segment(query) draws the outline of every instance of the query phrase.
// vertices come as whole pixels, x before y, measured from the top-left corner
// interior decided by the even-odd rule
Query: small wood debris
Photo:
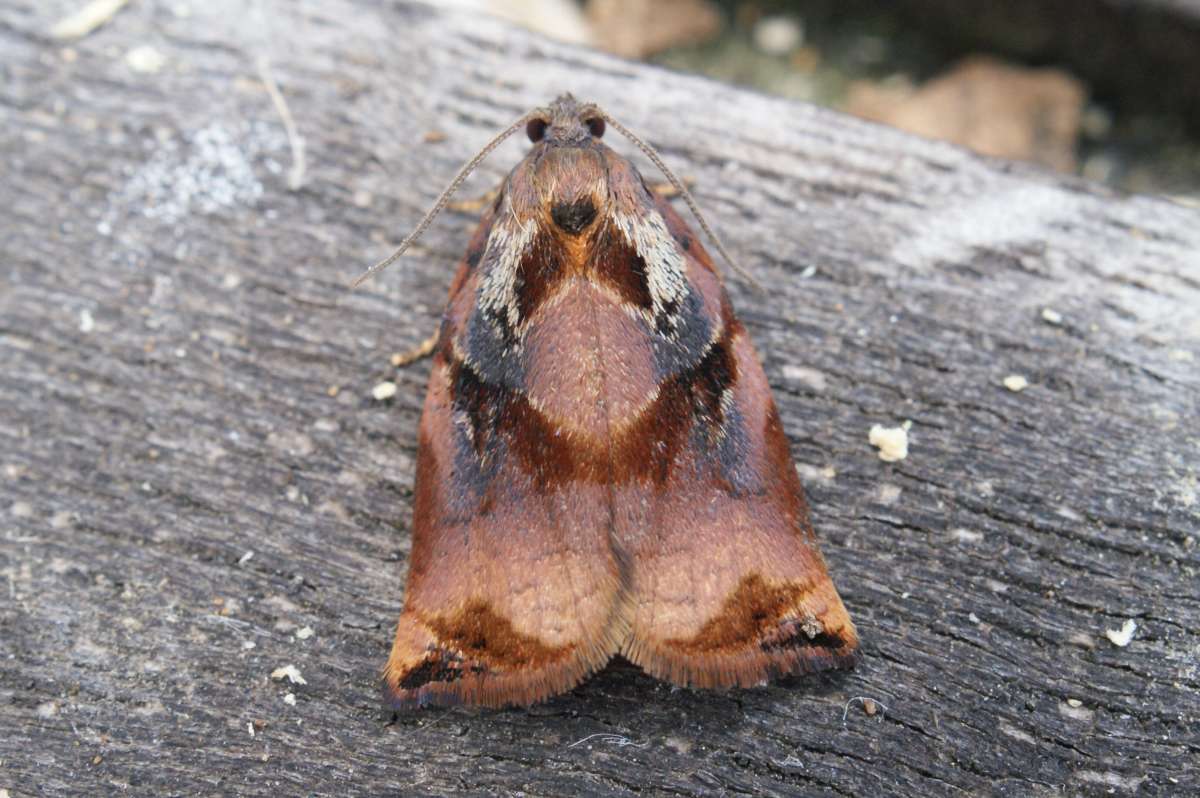
[[[851,704],[857,702],[861,704],[865,713],[869,716],[874,716],[887,711],[887,706],[872,698],[865,696],[855,696],[846,701],[843,710],[843,723],[847,721],[849,709]]]
[[[894,462],[906,459],[908,452],[908,430],[911,426],[911,422],[906,422],[901,427],[887,428],[877,424],[872,426],[869,432],[869,443],[879,449],[878,457],[885,462]]]
[[[404,352],[393,354],[390,361],[394,367],[399,368],[418,361],[430,355],[435,349],[440,337],[440,330],[436,330],[418,345]]]
[[[1132,619],[1127,619],[1119,630],[1111,629],[1105,629],[1105,636],[1117,647],[1125,647],[1129,645],[1137,628],[1136,622]]]
[[[390,381],[383,381],[376,385],[372,390],[372,396],[377,401],[385,401],[394,397],[397,392],[397,387],[395,383]]]
[[[1015,393],[1023,391],[1029,385],[1028,381],[1024,376],[1018,375],[1011,375],[1004,378],[1003,383],[1004,387]]]
[[[125,54],[125,62],[133,71],[144,74],[153,74],[159,72],[166,63],[166,58],[160,51],[149,45],[142,45],[132,49]]]
[[[297,668],[293,664],[288,664],[274,670],[271,674],[272,679],[278,681],[285,678],[294,684],[305,685],[307,683]]]

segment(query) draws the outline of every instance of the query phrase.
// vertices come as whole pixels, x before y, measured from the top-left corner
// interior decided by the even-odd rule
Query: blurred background
[[[1026,161],[1129,191],[1162,195],[1188,205],[1200,204],[1200,0],[836,0],[454,0],[449,3],[496,15],[552,37],[777,95],[816,103],[932,138],[948,140],[987,155]]]

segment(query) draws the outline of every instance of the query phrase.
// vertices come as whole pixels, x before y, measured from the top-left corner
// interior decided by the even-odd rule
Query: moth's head
[[[526,123],[526,133],[535,146],[531,157],[533,168],[533,184],[537,193],[537,200],[547,220],[558,230],[570,236],[578,236],[586,232],[608,201],[607,171],[604,152],[607,148],[599,142],[605,131],[605,116],[593,103],[581,104],[569,94],[563,94],[547,107],[532,111]]]
[[[604,115],[596,105],[591,103],[579,103],[571,94],[567,93],[558,97],[547,107],[537,109],[530,114],[526,126],[526,133],[533,144],[544,143],[549,146],[576,146],[585,145],[592,141],[598,141],[603,135],[606,127]]]

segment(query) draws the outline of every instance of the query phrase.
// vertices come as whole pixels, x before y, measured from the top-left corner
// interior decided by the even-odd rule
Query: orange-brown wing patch
[[[590,472],[598,467],[607,475],[607,464],[590,462],[584,450],[571,447],[557,425],[531,402],[523,389],[525,364],[508,349],[493,357],[496,324],[472,338],[472,323],[491,324],[490,318],[478,321],[482,271],[494,254],[482,250],[487,231],[480,231],[455,281],[432,371],[420,429],[411,555],[404,607],[384,675],[385,697],[394,708],[462,703],[489,706],[529,704],[568,689],[609,660],[625,637],[621,570],[608,536],[610,513],[606,479]],[[573,390],[594,393],[596,385],[581,382]]]
[[[488,706],[531,703],[566,690],[608,661],[626,635],[620,612],[622,574],[607,535],[609,519],[606,490],[600,480],[568,485],[569,490],[547,488],[557,467],[551,459],[510,452],[516,444],[548,452],[555,444],[552,426],[500,427],[489,450],[478,453],[470,439],[471,423],[456,406],[451,386],[452,368],[438,355],[421,424],[412,552],[404,608],[384,676],[386,696],[394,708],[463,703]]]
[[[653,675],[681,684],[708,687],[759,685],[776,675],[851,666],[855,660],[858,636],[828,574],[809,520],[808,509],[764,373],[748,337],[729,309],[728,300],[703,249],[688,239],[688,281],[702,290],[705,308],[719,308],[721,335],[698,365],[675,376],[674,385],[688,397],[671,411],[638,420],[646,429],[671,430],[685,445],[671,455],[669,474],[657,480],[638,479],[617,488],[616,504],[628,508],[619,516],[615,537],[628,558],[631,637],[622,652]],[[659,206],[677,240],[689,232],[668,207]]]

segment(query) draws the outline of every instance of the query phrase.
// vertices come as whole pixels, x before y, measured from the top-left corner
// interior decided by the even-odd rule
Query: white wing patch
[[[654,319],[664,319],[673,328],[678,324],[677,314],[670,312],[681,304],[689,292],[683,255],[660,214],[652,210],[638,216],[616,211],[611,214],[612,222],[645,263],[647,286],[651,301],[651,312]],[[493,226],[483,258],[483,274],[479,290],[479,306],[505,320],[510,328],[516,329],[521,322],[517,293],[517,279],[521,262],[533,242],[536,232],[536,224],[520,225],[506,202],[505,215]]]
[[[507,212],[502,220],[493,225],[483,258],[484,267],[479,292],[479,304],[482,308],[506,319],[508,326],[513,329],[519,324],[520,317],[517,295],[517,275],[522,259],[534,238],[536,225],[519,225],[510,205],[506,200],[505,208]]]
[[[678,307],[687,295],[688,286],[684,271],[683,256],[659,213],[651,210],[639,216],[634,216],[618,211],[613,211],[612,218],[615,225],[642,258],[646,268],[646,278],[655,318],[660,318],[668,306]],[[676,315],[668,313],[666,319],[673,328],[677,321]]]

